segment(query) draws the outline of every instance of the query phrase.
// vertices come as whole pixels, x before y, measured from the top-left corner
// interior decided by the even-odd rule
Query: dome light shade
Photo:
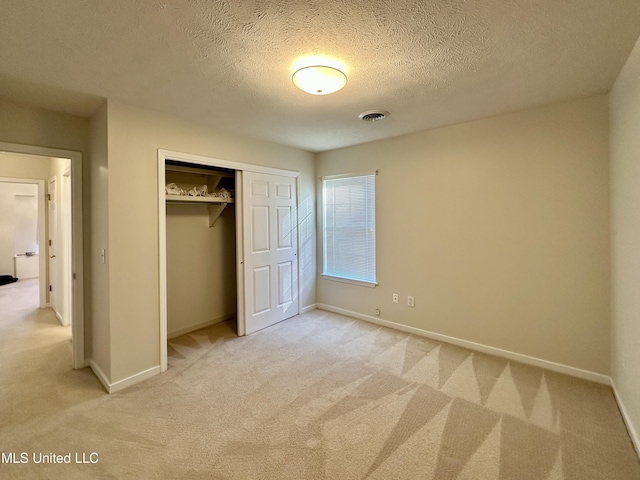
[[[294,73],[292,78],[293,82],[297,87],[306,92],[315,95],[325,95],[333,93],[343,88],[347,82],[347,77],[343,72],[333,67],[318,65],[304,67],[298,70]]]

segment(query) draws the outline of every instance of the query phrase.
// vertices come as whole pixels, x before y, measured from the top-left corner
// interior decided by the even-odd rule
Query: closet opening
[[[232,169],[205,165],[196,165],[175,160],[166,160],[165,168],[166,232],[167,340],[222,322],[230,322],[230,327],[237,332],[236,226],[235,193],[236,172]]]

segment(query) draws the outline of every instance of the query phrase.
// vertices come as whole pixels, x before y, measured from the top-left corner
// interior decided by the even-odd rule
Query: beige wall
[[[50,171],[51,167],[49,158],[23,154],[4,153],[0,153],[0,176],[11,178],[35,179],[47,181],[50,177]]]
[[[636,45],[616,82],[610,96],[611,134],[611,233],[612,279],[612,377],[628,421],[636,441],[636,446],[640,446],[638,433],[640,429],[640,241],[640,40]]]
[[[91,313],[85,322],[87,344],[85,348],[88,357],[109,379],[111,374],[110,298],[109,293],[109,256],[105,255],[104,264],[101,254],[102,249],[107,250],[109,234],[108,211],[108,172],[107,125],[107,106],[106,101],[91,119],[91,143],[89,171],[90,177],[89,189],[91,193],[90,216],[85,222],[91,232],[91,242],[85,246],[85,257],[90,257],[85,263],[86,275],[92,279],[90,286],[89,305],[85,305],[85,309]]]
[[[314,202],[314,154],[264,141],[253,140],[213,129],[204,125],[188,122],[179,118],[108,101],[109,231],[110,319],[111,349],[112,355],[110,381],[115,382],[159,365],[159,310],[157,149],[165,149],[207,156],[221,159],[301,171],[301,213],[307,238],[303,239],[301,265],[304,270],[302,284],[303,305],[313,304],[315,295],[315,238],[313,234]]]
[[[0,141],[5,142],[84,152],[87,152],[89,141],[88,131],[89,123],[88,119],[44,109],[11,102],[0,98]]]
[[[209,213],[206,205],[168,204],[166,221],[167,257],[167,326],[169,338],[209,322],[225,320],[236,315],[236,269],[235,260],[236,236],[235,209],[233,205],[227,206],[213,227],[209,227]]]
[[[376,209],[378,287],[366,288],[319,278],[317,288],[317,302],[373,317],[375,308],[381,309],[381,319],[606,375],[610,366],[608,129],[607,96],[599,96],[318,154],[317,176],[378,170]],[[406,295],[415,295],[415,308],[406,307]],[[394,306],[391,293],[400,293],[401,302]],[[385,128],[383,122],[371,128]],[[321,271],[321,249],[318,256]]]

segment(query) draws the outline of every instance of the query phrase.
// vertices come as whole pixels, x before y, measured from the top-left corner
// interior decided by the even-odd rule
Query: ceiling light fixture
[[[297,87],[306,92],[315,95],[326,95],[336,92],[344,87],[347,82],[347,76],[341,71],[336,68],[322,65],[313,65],[301,68],[294,73],[292,77],[293,82]]]

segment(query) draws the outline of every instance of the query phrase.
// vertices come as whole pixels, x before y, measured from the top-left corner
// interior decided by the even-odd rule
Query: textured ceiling
[[[320,1],[264,0],[2,0],[0,7],[0,97],[88,117],[105,97],[209,124],[225,130],[314,151],[322,151],[520,109],[608,91],[640,34],[640,0],[440,0],[418,1],[392,0],[326,0]],[[305,55],[324,55],[344,64],[349,81],[343,90],[328,96],[312,96],[298,90],[291,82],[294,61]],[[371,109],[387,109],[391,115],[382,122],[364,123],[357,115]]]

